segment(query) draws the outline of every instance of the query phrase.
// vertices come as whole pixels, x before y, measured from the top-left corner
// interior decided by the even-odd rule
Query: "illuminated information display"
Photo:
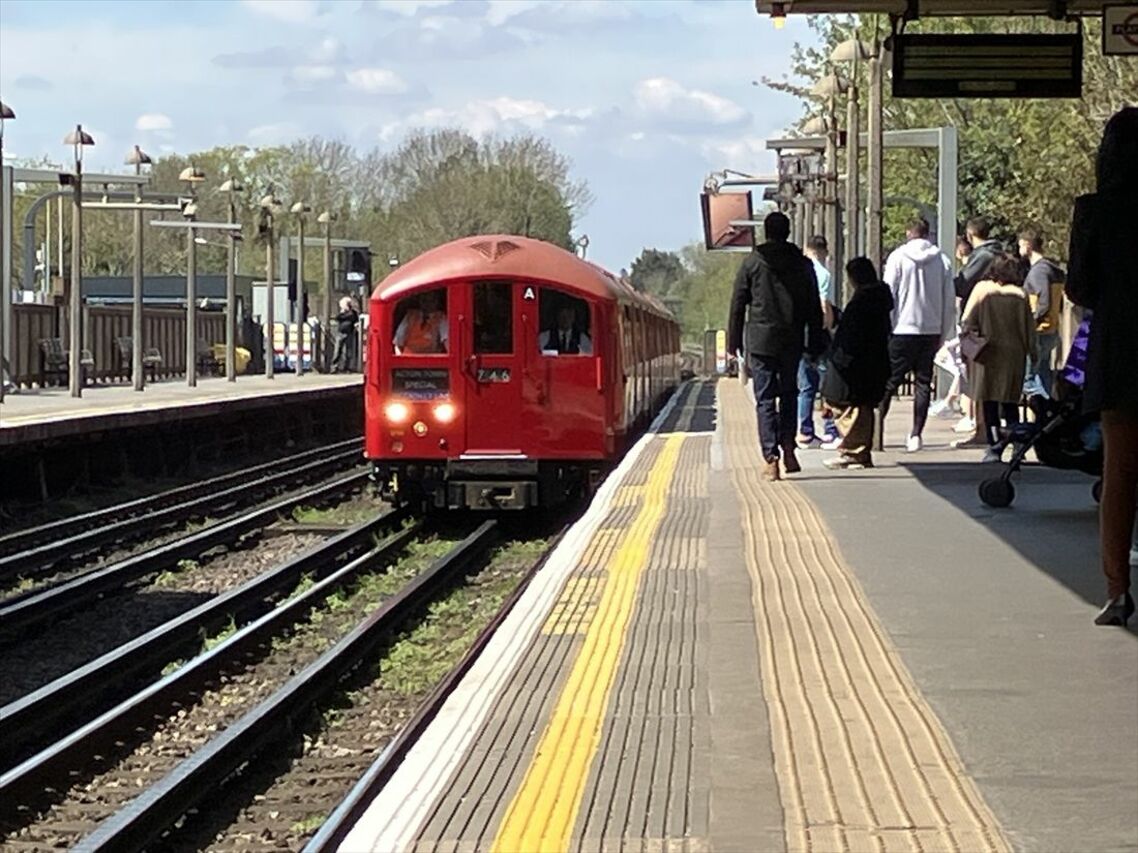
[[[1053,35],[899,35],[893,39],[893,97],[954,98],[1079,98],[1082,90],[1082,43],[1080,34]]]

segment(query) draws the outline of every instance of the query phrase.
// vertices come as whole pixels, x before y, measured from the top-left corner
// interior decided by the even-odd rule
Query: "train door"
[[[523,370],[520,347],[515,339],[518,326],[514,283],[508,281],[478,281],[463,289],[466,295],[463,313],[470,321],[460,318],[459,326],[466,334],[458,343],[465,391],[465,405],[466,453],[482,455],[520,455],[522,451],[522,426],[521,421]]]

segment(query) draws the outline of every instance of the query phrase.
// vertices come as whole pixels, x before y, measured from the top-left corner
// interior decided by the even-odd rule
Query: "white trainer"
[[[921,436],[915,435],[910,435],[906,441],[906,452],[913,453],[920,451],[923,447],[923,441]]]
[[[961,434],[965,434],[974,432],[976,427],[973,419],[969,417],[963,417],[954,427],[954,432]]]
[[[840,450],[843,440],[842,436],[837,436],[833,438],[825,440],[820,446],[822,450],[829,451],[833,451]]]

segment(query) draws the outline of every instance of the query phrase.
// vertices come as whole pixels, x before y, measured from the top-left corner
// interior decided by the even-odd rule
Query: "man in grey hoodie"
[[[909,372],[913,372],[916,387],[913,426],[906,443],[907,450],[912,453],[921,449],[923,430],[928,416],[935,356],[944,340],[951,338],[955,329],[956,307],[951,262],[929,238],[930,225],[919,217],[910,223],[906,233],[907,242],[892,253],[886,261],[884,282],[891,290],[894,302],[892,335],[889,346],[891,373],[881,407],[881,418],[883,424],[895,392]]]

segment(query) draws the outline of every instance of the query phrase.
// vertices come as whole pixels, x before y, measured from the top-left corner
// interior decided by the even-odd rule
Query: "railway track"
[[[170,675],[148,686],[0,776],[0,825],[12,850],[67,843],[81,849],[138,849],[179,824],[161,843],[164,848],[204,846],[239,849],[264,846],[250,837],[248,814],[235,817],[233,830],[196,829],[195,806],[215,795],[221,783],[271,744],[279,744],[295,726],[302,728],[312,708],[343,687],[342,679],[367,660],[392,649],[393,637],[406,626],[454,616],[430,610],[457,590],[462,577],[490,578],[501,587],[502,550],[489,557],[500,535],[496,522],[486,522],[436,558],[438,549],[412,543],[422,534],[417,524],[407,527],[333,570],[277,608],[248,623]],[[440,703],[447,684],[457,679],[518,595],[484,596],[482,590],[470,599],[484,609],[504,598],[505,605],[478,618],[490,624],[430,697]],[[322,817],[327,815],[371,764],[372,752],[330,763],[338,792],[334,802],[325,802]],[[168,653],[176,637],[190,637],[205,613],[182,619],[145,642]],[[405,701],[400,723],[411,721],[394,740],[383,754],[398,755],[400,738],[408,744],[431,713],[429,703],[412,716]],[[344,599],[342,591],[386,565],[382,595],[362,589]],[[540,562],[527,553],[523,568],[504,578],[510,593]],[[357,746],[376,725],[367,715],[348,710],[344,717],[358,717],[364,731],[346,735]],[[134,751],[108,771],[106,757],[134,742]],[[168,718],[138,747],[140,730],[152,728],[164,713]],[[33,721],[37,715],[30,701],[15,721]],[[57,696],[84,691],[61,683],[53,688]],[[231,598],[264,598],[244,587]],[[298,657],[291,639],[299,637],[308,657]],[[46,811],[42,799],[67,788]],[[114,672],[118,664],[108,655],[101,671]],[[391,562],[396,551],[411,548],[403,562]],[[82,676],[92,684],[102,677],[93,669]],[[290,579],[307,573],[294,565],[287,573]],[[122,649],[118,661],[143,654]],[[76,788],[70,784],[78,776],[91,780]],[[289,823],[294,836],[306,820]],[[366,534],[363,526],[349,531],[354,538]],[[225,812],[212,805],[200,813]],[[33,701],[51,704],[47,693]],[[322,630],[338,621],[339,629]],[[300,622],[307,627],[285,629]]]
[[[350,466],[360,459],[360,441],[352,439],[235,472],[96,511],[0,536],[0,583],[47,572],[62,563],[79,561],[97,554],[109,544],[119,546],[154,536],[158,532],[176,525],[249,504],[290,486]]]
[[[320,502],[361,487],[367,482],[367,471],[359,470],[336,479],[297,491],[225,520],[218,521],[122,559],[99,565],[56,582],[21,592],[0,601],[0,632],[5,637],[27,633],[110,592],[117,590],[138,579],[176,566],[182,561],[191,560],[219,546],[232,545],[251,533],[266,528],[297,507]],[[293,472],[284,472],[273,476],[282,479],[291,476]]]

